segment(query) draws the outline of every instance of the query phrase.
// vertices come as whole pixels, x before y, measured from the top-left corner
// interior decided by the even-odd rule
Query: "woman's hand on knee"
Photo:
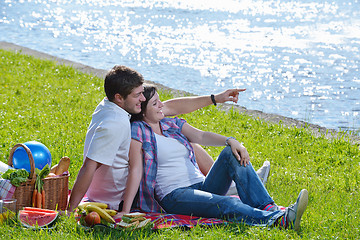
[[[250,163],[250,158],[249,154],[246,149],[241,143],[234,139],[230,139],[233,140],[230,142],[229,140],[229,144],[233,153],[236,158],[240,163],[241,165],[246,166]]]
[[[240,157],[240,164],[244,166],[247,166],[250,162],[250,157],[248,152],[246,148],[241,144],[240,151],[239,149]]]

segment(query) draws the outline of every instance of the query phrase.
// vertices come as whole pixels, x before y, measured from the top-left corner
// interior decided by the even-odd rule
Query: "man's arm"
[[[163,112],[165,116],[174,116],[189,113],[199,109],[213,104],[211,97],[209,96],[202,96],[184,97],[171,99],[164,102]],[[229,89],[213,96],[216,103],[223,103],[229,101],[236,103],[238,102],[238,97],[239,93],[244,91],[247,89]]]
[[[76,208],[85,194],[88,189],[93,178],[95,172],[97,168],[101,166],[101,164],[94,161],[88,158],[86,158],[79,172],[70,195],[69,204],[68,202],[67,210],[72,211]]]

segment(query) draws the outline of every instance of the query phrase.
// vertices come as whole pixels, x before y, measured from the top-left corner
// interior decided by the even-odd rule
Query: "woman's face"
[[[157,123],[162,119],[164,118],[164,115],[162,111],[164,104],[160,101],[158,93],[156,92],[152,98],[149,101],[146,107],[146,109],[144,113],[144,121],[148,123]]]

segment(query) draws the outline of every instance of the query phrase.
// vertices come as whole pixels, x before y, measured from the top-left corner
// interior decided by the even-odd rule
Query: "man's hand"
[[[247,89],[228,89],[218,94],[214,95],[216,103],[223,103],[229,101],[231,101],[237,104],[238,100],[239,93],[244,91]]]
[[[130,212],[126,212],[122,211],[124,212],[119,212],[114,216],[112,217],[115,219],[121,219],[124,214],[128,214]]]

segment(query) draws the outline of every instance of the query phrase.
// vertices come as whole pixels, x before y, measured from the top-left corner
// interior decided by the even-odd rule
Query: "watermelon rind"
[[[56,211],[51,212],[53,213],[43,213],[39,212],[39,213],[31,211],[25,210],[20,210],[18,214],[18,219],[19,221],[24,227],[29,228],[47,228],[56,220],[58,216],[58,212]],[[31,216],[30,217],[29,212],[31,212]]]

